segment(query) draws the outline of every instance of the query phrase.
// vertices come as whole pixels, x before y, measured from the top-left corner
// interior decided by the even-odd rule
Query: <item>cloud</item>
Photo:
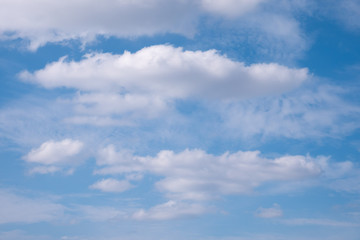
[[[104,192],[123,192],[133,187],[129,182],[124,180],[122,181],[121,181],[114,179],[111,178],[107,179],[103,179],[97,182],[90,186],[90,188],[100,190]]]
[[[191,1],[185,0],[138,0],[134,1],[126,0],[104,0],[101,6],[94,0],[85,1],[79,0],[66,0],[59,2],[50,2],[46,0],[25,1],[17,0],[3,0],[0,12],[0,38],[7,39],[25,38],[30,40],[30,49],[35,50],[48,42],[60,42],[66,40],[79,39],[85,42],[93,40],[98,35],[124,37],[133,37],[145,35],[151,35],[168,32],[182,34],[188,36],[193,35],[195,31],[197,16],[196,4]]]
[[[70,139],[66,139],[56,142],[51,140],[43,143],[40,147],[36,149],[32,149],[24,158],[25,161],[47,165],[55,164],[68,161],[72,157],[80,153],[83,147],[83,143],[79,141]]]
[[[165,193],[168,198],[173,199],[205,200],[224,195],[244,194],[248,194],[254,191],[259,187],[267,183],[277,184],[304,181],[311,179],[318,179],[328,171],[334,167],[328,163],[327,157],[320,157],[314,158],[307,156],[285,156],[272,159],[266,158],[261,156],[259,151],[254,151],[227,153],[217,156],[205,152],[201,150],[188,150],[178,153],[171,151],[161,151],[154,157],[149,157],[131,156],[121,152],[117,153],[114,147],[110,146],[101,150],[97,162],[102,167],[94,172],[97,174],[114,174],[147,173],[162,177],[155,185],[160,191]]]
[[[340,3],[340,9],[343,11],[339,11],[340,17],[347,25],[349,27],[353,29],[359,30],[360,28],[360,4],[358,1],[354,0],[345,0]]]
[[[247,26],[248,19],[258,19],[255,29],[263,24],[269,25],[269,21],[261,20],[267,13],[281,16],[290,15],[284,10],[285,6],[291,5],[298,10],[299,6],[286,1],[281,3],[267,0],[224,0],[220,1],[210,0],[138,0],[134,1],[126,0],[104,0],[104,4],[100,7],[95,0],[84,1],[78,0],[66,0],[56,3],[43,0],[39,0],[28,2],[4,0],[0,12],[0,39],[5,40],[24,39],[29,41],[29,49],[35,50],[49,42],[60,43],[71,40],[79,40],[84,43],[94,41],[97,36],[113,36],[121,38],[132,38],[140,36],[152,36],[157,34],[172,33],[179,34],[189,37],[194,36],[196,32],[205,26],[199,24],[203,16],[213,17],[222,16],[226,19],[235,19],[235,24]],[[260,34],[258,41],[265,35]],[[262,4],[267,7],[261,8]]]
[[[153,207],[148,210],[141,209],[136,212],[132,215],[132,218],[138,220],[166,220],[184,217],[194,216],[204,214],[208,210],[199,204],[180,202],[171,200],[167,202]]]
[[[242,62],[232,60],[214,50],[204,51],[187,51],[167,45],[159,45],[144,48],[135,53],[125,52],[121,56],[107,53],[95,53],[85,55],[83,59],[77,62],[73,61],[68,61],[64,58],[49,64],[43,69],[30,73],[25,71],[20,74],[20,78],[50,89],[63,87],[80,90],[78,94],[72,99],[77,115],[69,118],[68,122],[83,123],[100,122],[104,124],[113,124],[111,116],[122,116],[119,121],[126,124],[126,119],[140,118],[154,118],[160,116],[167,110],[173,109],[173,102],[178,99],[237,100],[252,97],[278,94],[296,88],[310,77],[306,68],[298,69],[290,68],[274,63],[264,64],[254,64],[247,66]]]
[[[148,119],[153,119],[162,115],[170,108],[168,100],[160,96],[135,94],[124,94],[124,95],[116,93],[100,92],[91,92],[89,93],[78,93],[72,100],[75,105],[74,108],[76,115],[66,118],[64,122],[75,124],[87,124],[101,126],[117,125],[124,126],[131,126],[135,124],[134,119],[139,119],[143,118]]]
[[[54,173],[62,170],[61,169],[61,168],[54,166],[37,166],[39,167],[34,167],[29,170],[29,174],[47,174]]]
[[[331,182],[328,185],[328,187],[337,191],[346,191],[350,193],[360,193],[360,177],[359,175],[360,173],[359,169],[351,169],[351,172],[349,169],[347,175],[340,178],[341,177],[333,177]]]
[[[239,16],[245,13],[249,12],[254,9],[261,3],[267,1],[265,0],[224,0],[220,1],[212,0],[202,0],[201,2],[203,9],[211,13],[217,14],[229,17],[234,17]]]
[[[340,2],[335,1],[331,0],[328,5],[324,6],[322,5],[317,7],[322,10],[321,11],[326,17],[338,20],[345,28],[358,32],[360,28],[360,5],[359,1],[355,0],[344,0]]]
[[[114,221],[126,218],[126,213],[119,209],[111,207],[101,206],[81,205],[77,205],[73,207],[73,212],[74,210],[75,214],[73,217],[77,220],[77,219],[87,221],[97,222]]]
[[[300,226],[305,225],[316,225],[321,226],[340,227],[356,227],[360,226],[360,223],[348,222],[339,221],[335,220],[327,219],[322,219],[302,218],[297,218],[295,219],[288,219],[280,221],[282,222],[289,225],[296,225]]]
[[[79,157],[84,145],[81,141],[69,139],[65,139],[61,141],[55,141],[51,140],[43,143],[39,148],[33,149],[26,155],[22,158],[26,161],[33,164],[40,164],[40,166],[35,167],[30,170],[30,173],[38,173],[42,174],[53,173],[62,170],[63,166],[70,165],[74,165],[79,161],[75,158]],[[74,170],[69,169],[67,174],[71,174]]]
[[[20,74],[21,79],[35,83],[49,89],[53,88],[64,87],[93,92],[118,92],[148,96],[156,95],[160,97],[175,98],[182,98],[199,96],[211,99],[235,99],[247,97],[280,93],[293,89],[309,78],[307,69],[294,69],[273,63],[254,64],[247,66],[242,62],[234,61],[218,53],[214,50],[204,51],[185,51],[181,48],[177,48],[166,45],[158,45],[144,48],[135,53],[125,52],[121,56],[107,53],[95,53],[85,55],[83,59],[78,62],[68,61],[63,57],[59,61],[48,64],[45,68],[32,73],[25,71]]]
[[[256,210],[255,215],[256,217],[265,218],[274,218],[281,217],[283,214],[283,212],[278,204],[274,204],[273,207],[269,208],[265,208],[261,207]]]
[[[175,98],[181,98],[198,96],[219,99],[237,98],[278,93],[292,89],[298,86],[309,77],[307,69],[292,69],[275,63],[265,64],[255,64],[247,66],[242,62],[233,61],[213,50],[205,51],[185,51],[181,48],[177,48],[166,45],[159,45],[144,48],[135,53],[126,52],[120,56],[106,53],[97,53],[85,55],[81,61],[77,62],[72,61],[68,62],[63,57],[57,62],[50,63],[43,69],[33,73],[23,72],[19,75],[21,79],[37,83],[47,88],[65,87],[88,91],[100,91],[140,93]]]
[[[212,106],[212,110],[218,109],[224,124],[224,130],[230,135],[234,137],[241,137],[245,139],[252,136],[270,137],[283,137],[296,139],[330,137],[346,135],[355,129],[359,128],[358,120],[360,111],[359,107],[344,100],[347,91],[339,87],[324,85],[313,87],[309,87],[301,88],[291,93],[280,96],[234,102],[227,105],[222,104],[217,106]]]
[[[31,198],[18,195],[6,190],[0,189],[0,224],[13,223],[28,223],[47,222],[55,220],[63,216],[65,209],[65,207],[52,201],[45,199],[35,198]]]
[[[49,236],[47,236],[41,235],[43,236],[37,235],[35,236],[27,233],[27,232],[20,230],[10,230],[12,231],[0,232],[0,239],[5,240],[20,240],[18,239],[25,240],[51,240],[54,239]]]

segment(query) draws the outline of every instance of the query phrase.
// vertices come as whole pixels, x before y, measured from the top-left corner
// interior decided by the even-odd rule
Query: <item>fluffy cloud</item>
[[[225,56],[218,54],[215,50],[203,51],[185,51],[181,48],[164,45],[159,45],[144,48],[134,53],[126,52],[120,56],[107,53],[97,53],[85,55],[80,62],[66,61],[66,57],[47,65],[44,69],[31,73],[25,71],[20,74],[21,79],[37,83],[47,88],[65,87],[88,91],[105,91],[147,95],[153,95],[173,98],[202,97],[220,99],[228,99],[279,93],[286,91],[298,86],[309,77],[306,69],[292,69],[275,63],[265,64],[255,64],[247,66],[242,62],[233,61]]]
[[[60,42],[64,40],[75,39],[80,39],[83,41],[88,41],[99,35],[123,37],[130,37],[142,35],[152,35],[158,33],[170,32],[183,34],[189,36],[194,33],[197,12],[193,2],[186,0],[138,0],[134,1],[126,0],[104,0],[101,5],[97,1],[91,0],[84,1],[80,0],[66,0],[59,2],[55,2],[44,0],[27,1],[17,0],[5,0],[1,2],[2,6],[0,10],[0,38],[5,39],[28,38],[31,42],[30,48],[34,50],[48,42]]]
[[[134,53],[126,52],[120,56],[106,53],[87,54],[81,61],[67,61],[65,57],[48,65],[44,68],[33,73],[25,71],[20,74],[21,79],[39,84],[46,88],[66,87],[80,90],[86,93],[79,93],[73,99],[77,116],[68,119],[68,121],[78,123],[90,122],[95,119],[102,119],[101,123],[105,125],[115,123],[111,121],[111,115],[120,115],[127,119],[135,117],[152,118],[158,116],[166,110],[171,109],[173,101],[179,99],[235,100],[251,97],[276,94],[296,88],[309,77],[307,69],[293,69],[275,63],[263,64],[254,64],[247,66],[242,62],[234,61],[218,53],[214,50],[204,51],[185,51],[181,48],[164,45],[146,47]]]
[[[97,182],[90,186],[90,188],[100,190],[104,192],[123,192],[133,187],[129,182],[124,180],[122,181],[121,181],[114,179],[111,178],[107,179],[103,179]]]
[[[131,217],[132,218],[138,220],[165,220],[184,217],[200,215],[206,212],[207,210],[206,208],[199,204],[179,202],[171,200],[163,204],[158,205],[151,208],[147,210],[142,209],[135,212]]]
[[[262,207],[258,208],[255,214],[255,216],[262,218],[274,218],[281,217],[283,214],[283,212],[278,204],[274,204],[273,207],[269,208],[264,208]]]
[[[64,165],[74,165],[77,161],[76,159],[82,150],[84,144],[77,140],[65,139],[61,141],[53,141],[51,140],[43,143],[39,148],[33,149],[26,155],[22,158],[27,162],[35,164],[40,164],[40,166],[34,167],[29,173],[38,173],[43,174],[56,172],[61,170]],[[71,174],[73,170],[69,168],[68,173]]]
[[[38,163],[48,165],[54,164],[66,161],[70,158],[79,153],[82,149],[83,145],[80,141],[69,139],[65,139],[57,142],[51,140],[44,143],[38,148],[33,150],[24,157],[24,160],[34,163]]]
[[[24,197],[5,190],[0,189],[0,224],[11,223],[35,223],[45,221],[52,221],[57,219],[63,215],[65,208],[61,205],[48,200],[42,199]]]
[[[266,183],[286,183],[318,178],[331,169],[325,157],[312,158],[308,156],[285,156],[273,159],[264,158],[260,156],[260,152],[256,151],[229,153],[217,156],[205,152],[201,150],[188,150],[178,153],[171,151],[162,151],[158,153],[156,157],[147,157],[131,156],[122,152],[117,153],[113,147],[109,146],[101,151],[98,158],[98,164],[104,166],[96,171],[97,174],[126,174],[134,172],[144,172],[164,177],[156,183],[157,188],[164,193],[171,199],[180,199],[203,200],[216,197],[221,195],[242,194],[250,193],[259,187]]]

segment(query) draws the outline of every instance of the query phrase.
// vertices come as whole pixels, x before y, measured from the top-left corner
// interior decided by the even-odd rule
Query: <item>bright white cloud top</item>
[[[80,62],[68,61],[63,57],[57,62],[49,64],[43,69],[32,73],[24,72],[20,75],[21,79],[37,83],[47,88],[65,87],[94,92],[100,91],[125,93],[143,95],[153,95],[166,98],[179,98],[196,97],[212,99],[234,99],[280,93],[297,87],[309,77],[307,69],[293,69],[275,63],[265,64],[254,64],[247,66],[242,62],[233,61],[213,50],[205,51],[185,51],[181,48],[163,45],[144,48],[135,53],[126,52],[121,55],[117,55],[96,53],[87,55]]]
[[[101,125],[109,125],[118,123],[110,118],[106,118],[113,114],[122,115],[130,114],[132,116],[151,118],[157,117],[163,112],[172,108],[173,100],[184,99],[211,100],[215,101],[222,100],[239,100],[252,97],[263,96],[270,96],[289,91],[299,86],[310,77],[306,68],[299,69],[291,68],[274,63],[267,64],[263,63],[246,66],[245,63],[232,60],[214,50],[204,51],[186,51],[181,48],[165,45],[157,45],[141,49],[134,53],[126,52],[121,55],[117,55],[106,53],[97,53],[85,55],[83,59],[77,62],[73,61],[68,61],[64,58],[49,64],[43,69],[31,73],[26,71],[19,74],[22,80],[38,84],[49,89],[62,87],[81,90],[72,101],[77,105],[76,110],[79,115],[68,119],[69,122],[78,123],[89,123]],[[120,124],[127,124],[125,121]]]
[[[52,141],[48,141],[42,144],[39,148],[31,150],[32,151],[23,158],[27,161],[35,163],[39,163],[47,165],[55,164],[68,161],[72,157],[80,152],[84,144],[79,141],[70,139],[66,139],[58,142]]]

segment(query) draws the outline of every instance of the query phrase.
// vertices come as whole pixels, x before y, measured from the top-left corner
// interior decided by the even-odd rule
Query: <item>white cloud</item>
[[[181,202],[171,200],[167,202],[153,207],[148,210],[141,209],[134,213],[131,218],[138,220],[165,220],[179,218],[183,217],[194,216],[203,214],[208,211],[202,205],[193,203],[189,203]]]
[[[156,34],[171,33],[181,34],[190,37],[194,35],[198,29],[205,26],[197,25],[203,14],[211,17],[220,15],[231,19],[235,18],[237,26],[245,21],[245,27],[248,22],[248,18],[259,19],[255,27],[258,31],[262,24],[269,25],[268,19],[262,20],[263,16],[269,13],[284,16],[284,6],[293,5],[293,8],[300,8],[296,4],[292,4],[287,1],[282,2],[265,0],[225,0],[219,1],[209,0],[104,0],[101,6],[95,0],[66,0],[59,2],[54,2],[43,0],[28,1],[14,0],[3,0],[0,12],[0,40],[23,38],[30,41],[29,48],[35,50],[49,42],[60,43],[67,40],[78,39],[84,43],[94,40],[98,35],[130,38],[144,35],[151,36]],[[263,2],[266,7],[260,8]],[[256,39],[261,40],[263,35]],[[287,36],[281,39],[286,41]]]
[[[32,149],[25,157],[24,155],[24,160],[33,163],[38,163],[42,164],[47,165],[57,164],[62,162],[66,162],[75,155],[79,154],[83,147],[83,143],[79,141],[70,139],[65,139],[57,142],[51,140],[43,143],[40,147],[36,149]]]
[[[124,180],[120,181],[115,179],[110,178],[108,179],[103,179],[97,182],[90,186],[90,188],[100,190],[104,192],[123,192],[133,187],[129,182]]]
[[[4,0],[1,2],[0,17],[0,37],[4,39],[10,39],[23,38],[31,40],[30,48],[34,50],[48,42],[60,42],[64,40],[76,39],[80,39],[85,42],[93,39],[98,35],[125,37],[131,37],[145,35],[151,35],[168,32],[182,34],[190,37],[195,32],[197,11],[194,2],[186,0],[137,0],[133,1],[127,0],[105,0],[99,5],[98,1],[90,0],[85,1],[79,0],[65,0],[57,2],[44,0],[27,1],[17,0]]]
[[[33,149],[26,155],[22,158],[26,161],[33,164],[37,164],[39,165],[34,167],[28,172],[31,174],[37,173],[42,174],[54,173],[55,172],[60,171],[66,166],[72,166],[78,164],[80,159],[79,155],[82,150],[84,145],[81,141],[69,139],[65,139],[61,141],[55,141],[51,140],[43,143],[39,148]],[[74,169],[70,168],[65,173],[70,175],[73,173]]]
[[[85,55],[80,62],[66,61],[66,57],[47,65],[44,69],[31,73],[25,71],[20,74],[21,79],[39,84],[47,88],[65,87],[94,92],[99,91],[129,93],[132,98],[132,94],[141,94],[141,96],[154,96],[172,98],[200,97],[220,99],[235,99],[247,97],[279,93],[290,90],[298,86],[309,77],[307,69],[292,69],[275,63],[265,64],[254,64],[247,66],[242,62],[234,61],[218,53],[214,50],[204,51],[185,51],[181,48],[164,45],[159,45],[144,48],[134,53],[126,52],[120,56],[107,53],[97,53]],[[104,97],[98,94],[98,98]]]
[[[86,55],[80,62],[68,61],[64,58],[47,65],[44,69],[31,73],[25,71],[20,74],[21,79],[39,84],[46,88],[55,88],[62,87],[73,88],[84,92],[76,95],[73,99],[74,108],[76,115],[68,118],[66,122],[79,123],[87,123],[99,125],[116,125],[120,124],[131,125],[133,119],[142,118],[148,119],[162,116],[164,112],[174,109],[173,102],[178,99],[235,100],[258,96],[279,94],[297,87],[309,78],[307,69],[300,69],[290,68],[274,63],[264,64],[254,64],[247,66],[242,62],[234,61],[218,53],[214,50],[204,51],[185,51],[181,48],[164,45],[158,45],[145,48],[134,53],[126,52],[120,55],[97,53]]]
[[[274,204],[273,207],[269,208],[265,208],[261,207],[256,210],[255,215],[256,217],[265,218],[274,218],[281,217],[283,214],[283,212],[278,204]]]
[[[24,197],[5,190],[0,189],[0,224],[11,223],[29,223],[46,222],[55,220],[59,218],[64,214],[65,208],[61,205],[45,199]]]
[[[142,173],[148,173],[164,177],[156,183],[156,187],[163,192],[171,199],[180,199],[203,200],[216,197],[223,195],[246,194],[253,192],[256,188],[261,186],[266,183],[286,183],[302,181],[319,178],[333,167],[327,163],[327,158],[323,157],[312,158],[308,156],[285,156],[272,159],[261,157],[259,151],[238,152],[234,153],[227,153],[217,156],[207,153],[201,150],[188,150],[178,153],[171,151],[161,151],[154,157],[144,157],[124,155],[122,152],[117,153],[114,148],[112,146],[102,149],[97,162],[104,167],[94,171],[98,174],[125,174],[137,172]]]

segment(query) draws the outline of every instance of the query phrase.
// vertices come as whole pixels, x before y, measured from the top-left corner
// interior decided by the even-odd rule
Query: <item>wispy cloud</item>
[[[274,204],[273,207],[267,208],[265,208],[261,207],[256,210],[255,215],[256,217],[265,218],[277,218],[282,216],[283,215],[283,211],[281,210],[280,205],[276,204]]]
[[[300,226],[307,225],[329,226],[334,227],[359,227],[360,225],[360,223],[352,222],[341,221],[329,219],[322,219],[304,218],[297,218],[293,219],[287,219],[281,220],[281,222],[290,225],[296,225]]]
[[[63,205],[56,203],[50,199],[32,198],[27,197],[19,195],[7,190],[0,189],[0,224],[9,223],[29,223],[46,222],[53,221],[57,220],[63,216],[66,209]]]

